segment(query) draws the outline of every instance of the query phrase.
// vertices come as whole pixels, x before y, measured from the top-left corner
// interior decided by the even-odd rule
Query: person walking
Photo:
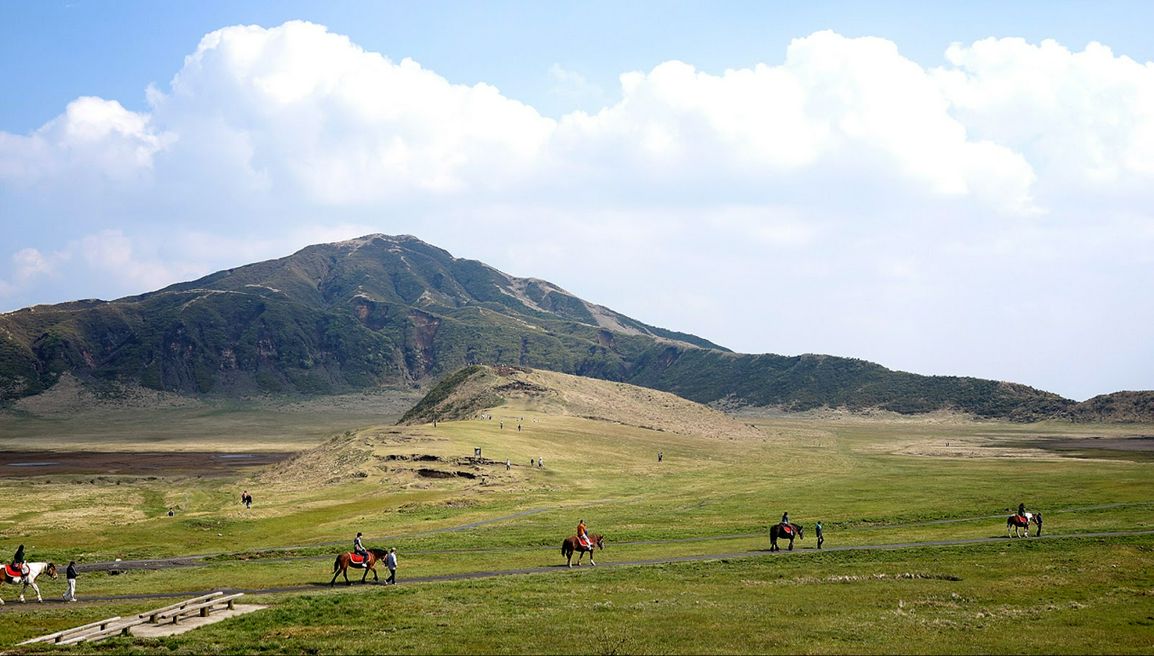
[[[818,521],[815,526],[815,530],[817,539],[817,548],[821,550],[824,540],[823,533],[823,529],[821,521]]]
[[[75,561],[70,561],[67,567],[66,573],[67,585],[67,589],[63,596],[64,600],[71,602],[77,601],[76,594],[76,580],[78,576]]]
[[[396,548],[392,547],[386,557],[386,566],[389,571],[389,575],[385,582],[386,585],[395,585],[396,583],[397,558],[396,553]]]

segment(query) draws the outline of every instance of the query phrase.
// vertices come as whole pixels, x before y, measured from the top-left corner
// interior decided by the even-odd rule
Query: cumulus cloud
[[[933,373],[999,374],[966,370],[966,361],[934,345],[977,341],[992,353],[987,366],[1012,359],[1000,342],[1041,344],[1043,339],[998,340],[998,328],[1019,316],[990,298],[1011,293],[1059,310],[1040,312],[1055,337],[1042,347],[1055,356],[1066,349],[1079,303],[1119,310],[1132,300],[1085,281],[1108,277],[1150,285],[1154,236],[1154,84],[1154,64],[1135,62],[1097,43],[1076,52],[1056,43],[994,38],[947,47],[944,65],[929,69],[905,57],[892,41],[819,32],[791,41],[780,60],[716,72],[674,59],[640,71],[622,71],[612,99],[573,70],[543,66],[558,92],[597,96],[597,107],[552,118],[486,83],[459,84],[409,58],[394,61],[315,24],[297,21],[274,27],[232,26],[207,34],[166,85],[148,90],[148,109],[130,112],[114,99],[78,98],[36,131],[22,135],[0,132],[0,199],[6,231],[0,263],[0,302],[9,308],[48,300],[142,292],[171,282],[367,232],[409,233],[520,275],[547,277],[591,300],[671,328],[693,331],[744,351],[845,353]],[[799,322],[782,321],[773,307],[805,307]],[[749,298],[774,298],[765,308],[749,309]],[[724,317],[732,307],[748,308],[740,321]],[[1154,369],[1150,353],[1131,358]]]

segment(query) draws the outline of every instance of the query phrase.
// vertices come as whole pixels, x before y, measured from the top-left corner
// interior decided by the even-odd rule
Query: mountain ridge
[[[792,411],[817,408],[876,409],[913,414],[943,410],[1022,421],[1063,416],[1078,404],[1057,395],[1018,384],[964,377],[928,376],[896,371],[863,360],[826,355],[737,354],[702,337],[649,325],[578,297],[543,279],[514,277],[478,261],[460,258],[410,235],[373,234],[346,241],[308,246],[288,256],[228,269],[145,293],[108,301],[91,299],[27,308],[0,315],[0,401],[28,396],[49,389],[66,371],[88,385],[129,384],[186,395],[230,395],[252,393],[331,394],[390,385],[423,386],[468,365],[487,364],[529,367],[640,385],[720,407],[773,406]]]

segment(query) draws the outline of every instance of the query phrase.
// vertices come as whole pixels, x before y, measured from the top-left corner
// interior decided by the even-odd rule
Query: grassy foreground
[[[495,408],[492,418],[401,428],[332,421],[330,445],[271,473],[250,471],[210,478],[186,472],[163,477],[62,476],[0,480],[0,547],[24,542],[35,559],[92,561],[208,554],[193,567],[111,575],[89,570],[80,579],[81,598],[245,588],[272,608],[162,640],[116,639],[78,649],[86,653],[986,653],[1148,653],[1154,641],[1154,536],[1091,538],[1080,534],[1154,529],[1153,463],[1140,454],[1072,459],[1036,447],[1053,438],[1150,435],[1151,427],[1021,425],[975,422],[754,419],[755,436],[711,437],[569,416],[527,403]],[[9,604],[0,611],[0,650],[58,652],[58,648],[15,648],[19,640],[86,622],[164,605],[165,600],[130,599],[19,606],[7,585],[0,592]],[[667,557],[738,553],[746,557],[645,566],[586,568],[465,581],[411,582],[416,577],[562,565],[557,546],[580,518],[610,538],[601,565]],[[398,546],[403,586],[327,588],[333,554],[346,548],[359,529],[373,546]],[[929,542],[1005,536],[1005,512],[1020,501],[1046,513],[1046,539],[936,547]],[[784,510],[811,531],[792,554],[768,554],[765,530]],[[811,524],[821,519],[831,548],[913,543],[895,550],[815,551]],[[427,467],[472,473],[476,479],[421,477],[415,455],[441,458]],[[240,489],[252,490],[258,502],[249,510],[236,503]],[[210,422],[201,437],[207,443],[229,442]],[[47,581],[44,596],[59,597],[63,581]],[[489,464],[466,464],[474,448],[481,448]],[[259,594],[259,590],[296,585],[301,591]],[[287,433],[276,446],[308,441]],[[269,422],[288,430],[283,414]]]

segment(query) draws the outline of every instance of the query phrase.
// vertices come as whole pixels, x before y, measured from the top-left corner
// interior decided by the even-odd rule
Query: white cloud
[[[948,47],[945,65],[931,70],[907,59],[892,41],[819,32],[792,41],[780,60],[712,73],[676,59],[622,74],[616,100],[554,119],[486,84],[458,84],[410,59],[392,61],[316,24],[293,22],[273,28],[232,26],[207,34],[166,86],[148,90],[149,110],[136,113],[109,99],[79,98],[27,136],[0,132],[0,207],[5,236],[0,252],[0,295],[8,307],[78,297],[136,293],[225,268],[368,232],[408,233],[518,275],[545,277],[589,299],[648,321],[749,351],[833,352],[909,367],[911,352],[924,372],[985,374],[968,366],[1021,359],[1004,346],[1037,343],[1053,359],[1091,331],[1072,309],[1088,302],[1117,314],[1154,283],[1154,65],[1120,57],[1096,43],[1077,53],[1053,42],[992,39]],[[1001,335],[1008,314],[1002,296],[1030,298],[1052,339]],[[555,93],[599,93],[583,76],[554,64]],[[967,358],[965,348],[939,348],[943,344],[977,344],[983,355]],[[740,306],[739,319],[723,313]]]
[[[1064,196],[1073,191],[1110,195],[1140,187],[1149,191],[1154,174],[1154,62],[1139,63],[1125,56],[1115,56],[1107,46],[1092,42],[1082,52],[1072,52],[1051,39],[1035,45],[1017,38],[987,39],[968,45],[952,44],[945,54],[952,67],[935,71],[934,75],[957,115],[974,134],[1014,149],[1033,162],[1047,193]]]

